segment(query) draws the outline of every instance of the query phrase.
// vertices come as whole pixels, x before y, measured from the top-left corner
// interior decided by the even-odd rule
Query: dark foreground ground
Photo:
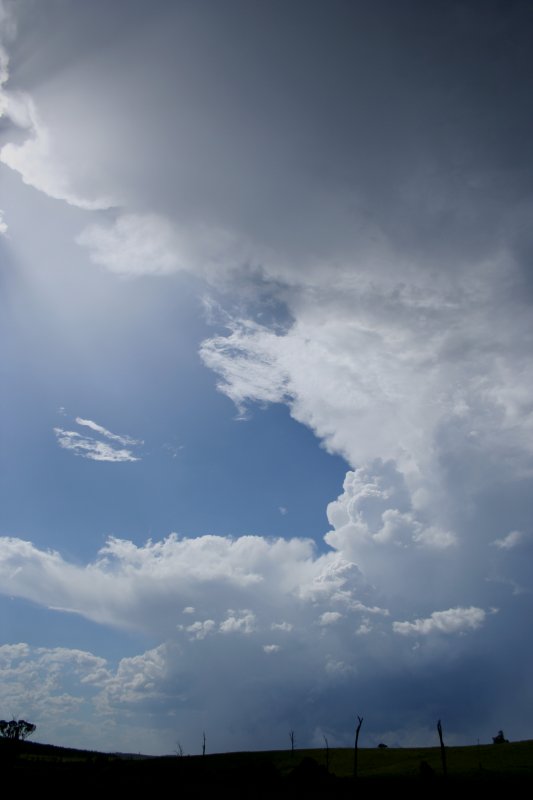
[[[125,793],[155,794],[170,791],[174,798],[208,798],[229,795],[233,798],[364,798],[391,791],[405,793],[413,797],[450,795],[453,791],[511,793],[529,791],[533,788],[533,741],[446,749],[448,776],[444,779],[439,748],[403,749],[359,749],[358,778],[353,779],[353,751],[348,749],[331,749],[328,762],[325,750],[312,750],[235,753],[196,756],[148,758],[74,750],[29,742],[19,743],[0,740],[0,768],[4,793],[22,795],[54,792],[55,797],[71,796],[75,793],[120,797]]]

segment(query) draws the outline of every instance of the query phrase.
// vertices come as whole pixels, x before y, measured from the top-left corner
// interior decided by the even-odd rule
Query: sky
[[[38,741],[109,751],[198,754],[205,731],[207,752],[289,748],[291,729],[298,747],[351,746],[357,716],[364,717],[361,746],[436,745],[439,718],[448,744],[488,743],[500,728],[511,741],[532,737],[533,373],[533,110],[533,4],[524,0],[131,0],[0,0],[0,716],[35,722]]]

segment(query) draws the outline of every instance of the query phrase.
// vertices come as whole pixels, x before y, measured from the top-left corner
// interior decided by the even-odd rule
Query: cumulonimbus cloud
[[[330,451],[341,454],[355,467],[379,457],[393,460],[409,475],[433,469],[442,431],[455,428],[462,435],[464,450],[483,447],[489,450],[513,448],[530,456],[531,417],[526,400],[533,372],[526,352],[515,343],[528,335],[529,321],[510,304],[502,304],[500,288],[512,266],[504,260],[487,268],[489,280],[480,279],[477,268],[453,285],[445,279],[439,292],[430,284],[422,269],[414,275],[412,287],[390,285],[390,277],[359,275],[350,280],[350,270],[336,274],[339,290],[317,285],[313,291],[297,297],[291,309],[295,321],[285,331],[247,320],[235,320],[227,334],[204,341],[200,352],[205,363],[219,375],[219,387],[241,410],[253,402],[287,403],[294,418],[312,428]]]

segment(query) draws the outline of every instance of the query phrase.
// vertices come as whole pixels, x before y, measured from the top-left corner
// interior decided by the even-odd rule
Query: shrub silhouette
[[[497,735],[493,738],[493,743],[496,744],[508,743],[508,741],[504,736],[504,734],[502,730],[500,730]]]

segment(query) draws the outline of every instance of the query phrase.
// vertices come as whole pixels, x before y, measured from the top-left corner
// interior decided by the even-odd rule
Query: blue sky
[[[0,3],[0,292],[1,459],[0,506],[0,716],[32,719],[42,742],[155,753],[199,750],[204,729],[212,751],[286,746],[291,728],[301,745],[350,744],[356,715],[365,716],[365,745],[434,744],[436,719],[442,719],[449,742],[487,741],[500,727],[513,739],[530,737],[532,493],[531,242],[531,5],[523,3],[434,2],[165,2],[4,1]]]

